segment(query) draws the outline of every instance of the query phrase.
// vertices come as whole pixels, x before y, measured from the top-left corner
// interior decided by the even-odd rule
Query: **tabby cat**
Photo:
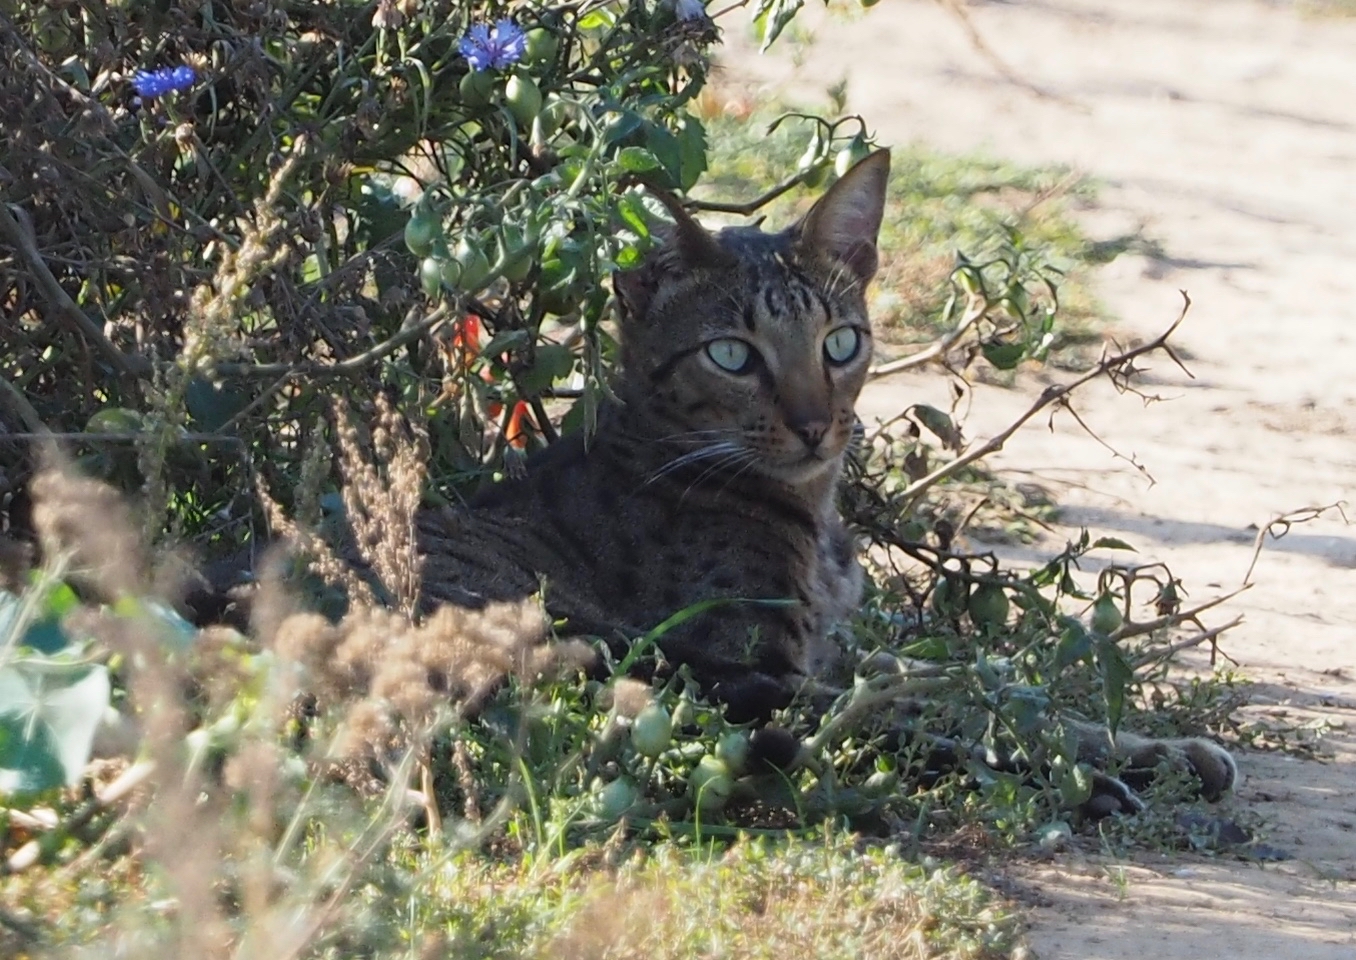
[[[764,717],[789,702],[805,682],[830,675],[840,658],[835,633],[859,604],[862,578],[852,540],[836,512],[835,494],[855,425],[854,404],[867,376],[873,343],[864,292],[874,274],[890,158],[883,150],[868,157],[835,183],[799,223],[780,233],[733,227],[712,235],[680,210],[660,247],[637,269],[616,275],[620,320],[621,372],[592,437],[568,436],[527,461],[525,476],[490,487],[467,508],[426,511],[418,520],[426,607],[448,602],[470,607],[542,594],[551,616],[567,621],[567,631],[615,640],[638,637],[672,615],[702,601],[723,600],[664,633],[659,643],[668,660],[687,665],[737,719]],[[1143,749],[1186,753],[1215,794],[1234,782],[1233,762],[1214,744],[1135,741]]]

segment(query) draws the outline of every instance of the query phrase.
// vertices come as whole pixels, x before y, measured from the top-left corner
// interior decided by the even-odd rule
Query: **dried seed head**
[[[619,716],[632,719],[653,701],[653,692],[649,685],[634,679],[623,677],[616,680],[610,688],[613,711]]]
[[[130,509],[120,493],[102,482],[50,467],[36,476],[31,483],[31,494],[34,501],[33,520],[44,554],[50,558],[68,556],[75,572],[108,599],[141,592],[148,580],[145,551]]]

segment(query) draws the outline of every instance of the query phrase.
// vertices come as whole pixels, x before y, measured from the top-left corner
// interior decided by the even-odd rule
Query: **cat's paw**
[[[1146,786],[1153,778],[1154,772],[1165,762],[1173,769],[1191,773],[1201,783],[1200,796],[1209,802],[1216,802],[1239,785],[1240,777],[1236,762],[1226,749],[1206,738],[1155,739],[1124,733],[1117,736],[1117,750],[1127,762],[1122,771],[1122,778],[1136,787]]]
[[[1201,796],[1209,802],[1216,802],[1239,786],[1241,777],[1235,760],[1225,748],[1205,738],[1191,738],[1171,742],[1173,746],[1183,755],[1192,773],[1201,781]]]
[[[1077,812],[1080,817],[1092,820],[1099,820],[1112,815],[1130,815],[1141,812],[1145,809],[1145,805],[1125,782],[1100,771],[1093,771],[1091,793],[1088,799],[1078,806]]]

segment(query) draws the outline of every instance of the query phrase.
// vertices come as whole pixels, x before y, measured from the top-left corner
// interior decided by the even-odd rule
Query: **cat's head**
[[[854,403],[865,381],[873,349],[864,293],[877,268],[876,241],[882,218],[889,161],[887,150],[864,159],[833,185],[800,222],[780,233],[765,233],[756,228],[729,228],[712,235],[679,209],[663,241],[638,269],[616,275],[616,286],[621,306],[622,379],[617,391],[654,438],[670,442],[685,463],[701,463],[715,471],[748,469],[796,486],[836,469],[854,431]]]

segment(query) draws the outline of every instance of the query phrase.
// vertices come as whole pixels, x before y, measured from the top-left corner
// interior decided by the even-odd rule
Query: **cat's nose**
[[[789,423],[790,428],[803,442],[811,451],[816,450],[822,442],[829,429],[830,423],[825,419],[810,419]]]

